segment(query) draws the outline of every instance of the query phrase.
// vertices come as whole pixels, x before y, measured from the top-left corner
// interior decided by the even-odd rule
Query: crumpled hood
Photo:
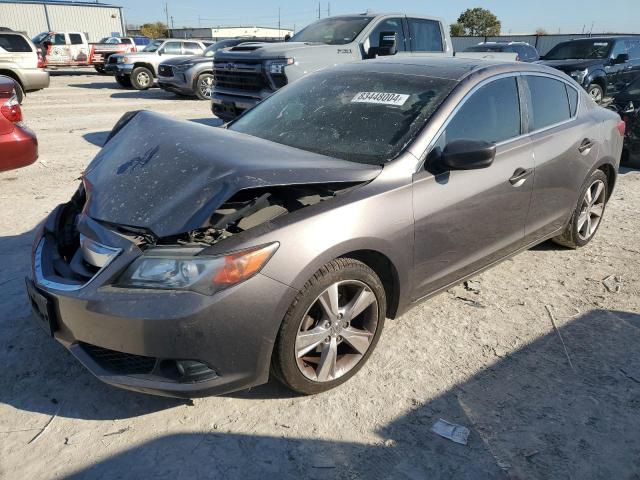
[[[558,69],[567,72],[578,70],[583,70],[589,67],[596,65],[602,65],[605,60],[584,59],[586,60],[572,59],[566,60],[541,60],[534,63],[537,63]]]
[[[239,190],[256,187],[319,183],[364,182],[374,179],[381,171],[381,167],[345,161],[312,153],[220,128],[208,127],[190,122],[174,120],[164,115],[143,111],[136,114],[103,148],[90,164],[83,175],[87,198],[85,213],[94,219],[122,225],[149,229],[159,237],[171,236],[206,226],[213,212]]]

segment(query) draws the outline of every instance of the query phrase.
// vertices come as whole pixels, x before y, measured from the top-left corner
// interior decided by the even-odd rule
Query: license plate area
[[[53,301],[40,292],[31,279],[27,278],[25,280],[27,292],[32,309],[33,315],[40,327],[51,336],[58,328],[58,324]]]

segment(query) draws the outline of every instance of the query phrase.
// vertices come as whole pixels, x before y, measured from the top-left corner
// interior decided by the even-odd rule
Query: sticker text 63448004
[[[404,104],[411,95],[383,92],[359,92],[351,100],[352,103],[368,103],[389,105],[400,106]]]

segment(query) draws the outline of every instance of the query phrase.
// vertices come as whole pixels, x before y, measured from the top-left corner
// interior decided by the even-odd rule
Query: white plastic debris
[[[619,293],[622,287],[622,277],[615,275],[610,275],[605,278],[602,282],[608,292],[615,293]]]
[[[440,418],[432,427],[431,430],[435,433],[454,442],[464,445],[466,445],[470,430],[463,426],[451,423]]]

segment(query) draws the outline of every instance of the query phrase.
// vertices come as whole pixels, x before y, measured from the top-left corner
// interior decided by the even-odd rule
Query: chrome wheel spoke
[[[341,335],[345,342],[355,349],[359,354],[364,355],[368,349],[372,339],[373,335],[369,332],[365,330],[356,329],[351,327],[342,330]]]
[[[577,226],[578,232],[582,232],[584,226],[587,221],[587,219],[589,215],[585,209],[580,215],[578,218]]]
[[[586,235],[587,237],[591,235],[592,231],[592,224],[591,215],[587,215],[586,228]]]
[[[595,186],[595,192],[593,196],[592,203],[592,205],[599,201],[604,189],[604,184],[601,182],[597,182]]]
[[[363,287],[356,295],[354,299],[347,305],[345,307],[344,316],[347,321],[351,321],[360,315],[362,312],[376,301],[375,296],[371,290],[367,287]]]
[[[591,205],[592,203],[592,191],[591,193],[592,187],[591,187],[589,188],[588,188],[585,194],[585,200],[588,205]]]
[[[329,336],[328,329],[319,326],[307,331],[301,332],[297,335],[296,342],[296,351],[298,358],[302,357],[315,348]]]
[[[337,318],[339,311],[339,304],[338,283],[334,283],[322,293],[318,299],[320,305],[326,316],[330,318]]]
[[[595,204],[591,209],[591,214],[599,218],[602,217],[604,208],[604,205],[602,204]]]
[[[335,374],[337,359],[337,342],[336,338],[332,337],[329,343],[324,344],[316,372],[317,378],[320,381],[326,381],[335,378]]]

